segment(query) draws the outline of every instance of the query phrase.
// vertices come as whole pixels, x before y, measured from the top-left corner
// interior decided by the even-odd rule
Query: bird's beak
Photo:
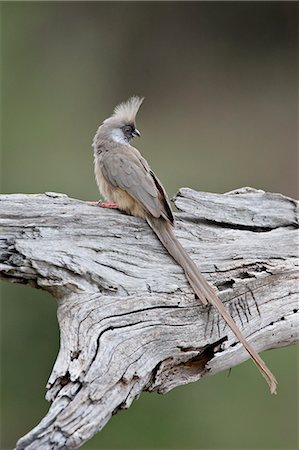
[[[132,134],[134,135],[132,136],[136,136],[140,137],[141,135],[138,129],[135,128]]]

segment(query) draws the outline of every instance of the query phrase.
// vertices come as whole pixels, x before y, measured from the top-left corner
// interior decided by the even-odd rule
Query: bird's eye
[[[131,132],[131,126],[128,125],[123,128],[124,132],[128,133]]]

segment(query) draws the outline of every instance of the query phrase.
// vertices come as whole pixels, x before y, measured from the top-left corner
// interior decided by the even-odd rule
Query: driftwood
[[[248,355],[212,308],[201,306],[191,291],[182,271],[167,253],[145,222],[117,211],[99,208],[61,194],[48,193],[41,195],[0,195],[0,277],[7,281],[27,284],[50,291],[58,301],[58,317],[61,335],[61,347],[47,386],[47,398],[52,404],[45,418],[30,432],[18,441],[16,449],[45,450],[78,448],[102,428],[116,411],[127,408],[142,391],[155,391],[162,394],[179,385],[189,383],[232,367],[247,359]],[[180,212],[176,214],[177,236],[193,257],[206,277],[219,289],[221,298],[247,338],[258,351],[290,345],[298,341],[297,229],[296,201],[281,195],[245,188],[222,195],[196,192],[185,188],[180,190],[174,201]]]

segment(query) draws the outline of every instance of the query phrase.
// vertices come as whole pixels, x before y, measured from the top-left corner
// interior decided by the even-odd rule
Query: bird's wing
[[[140,153],[135,149],[132,146],[130,150],[122,151],[109,151],[103,155],[101,162],[102,173],[107,182],[111,184],[114,188],[119,188],[125,191],[141,204],[144,209],[153,216],[157,218],[162,216],[173,224],[174,219],[166,193],[160,182],[151,170],[145,159],[141,157]]]

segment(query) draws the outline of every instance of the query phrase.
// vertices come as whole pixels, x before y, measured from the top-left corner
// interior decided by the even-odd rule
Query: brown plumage
[[[250,355],[269,385],[271,393],[276,393],[276,379],[255,350],[248,343],[210,284],[205,279],[194,262],[175,236],[174,227],[174,218],[166,192],[161,183],[137,149],[130,145],[131,138],[140,134],[136,127],[135,118],[143,99],[134,97],[116,107],[112,116],[105,120],[98,129],[93,142],[96,180],[100,191],[107,201],[117,203],[118,208],[128,213],[145,219],[169,253],[183,269],[193,290],[203,304],[211,303],[223,318]]]

